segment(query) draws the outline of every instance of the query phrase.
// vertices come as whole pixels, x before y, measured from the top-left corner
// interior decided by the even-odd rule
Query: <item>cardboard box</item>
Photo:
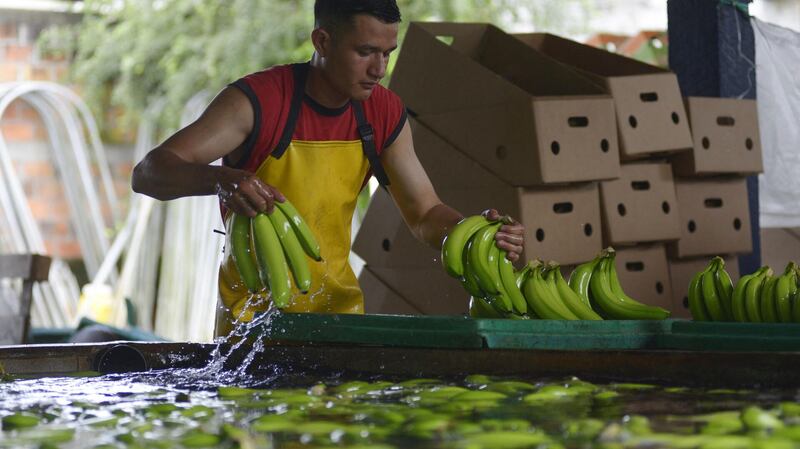
[[[622,164],[620,179],[600,183],[602,211],[604,246],[645,242],[675,240],[681,236],[679,215],[674,183],[670,164],[662,162]]]
[[[390,289],[398,294],[403,300],[421,313],[432,315],[460,315],[468,313],[470,296],[458,280],[447,275],[443,269],[385,268],[369,267],[370,271],[384,284]]]
[[[656,153],[672,152],[692,147],[692,139],[676,75],[670,71],[610,52],[546,33],[515,34],[521,41],[543,53],[577,70],[582,75],[602,86],[614,99],[619,135],[620,155],[625,160],[636,159]]]
[[[670,310],[672,309],[672,293],[667,256],[664,244],[651,244],[616,248],[616,268],[620,282],[627,295],[645,304],[661,307]]]
[[[528,189],[509,186],[496,190],[482,188],[460,189],[443,188],[437,191],[442,200],[466,215],[472,215],[488,208],[493,207],[519,220],[526,228],[524,251],[524,259],[540,258],[546,260],[554,260],[565,265],[582,262],[592,258],[601,250],[602,238],[598,187],[596,183],[586,183],[565,187]],[[353,244],[353,250],[373,268],[410,268],[442,270],[439,252],[429,248],[415,239],[406,226],[388,194],[379,190],[375,195]]]
[[[762,152],[759,135],[757,105],[756,100],[720,98],[687,97],[685,101],[694,141],[692,150],[679,153],[672,159],[675,175],[686,176],[733,173],[754,174],[763,172]]]
[[[718,178],[705,180],[680,178],[675,180],[676,192],[681,220],[681,236],[679,240],[670,243],[668,247],[671,258],[686,258],[696,256],[710,256],[733,253],[748,253],[752,251],[752,243],[747,186],[745,178]]]
[[[364,305],[366,314],[381,314],[414,315],[419,314],[420,312],[378,278],[370,270],[366,265],[359,275],[358,279],[364,296],[365,303]]]
[[[602,89],[575,71],[532,49],[494,26],[486,24],[410,23],[392,78],[391,89],[401,96],[413,115],[445,140],[478,162],[507,184],[519,186],[611,179],[619,175],[619,161],[613,101]]]
[[[670,309],[673,313],[673,318],[691,318],[688,306],[688,286],[693,276],[707,267],[712,257],[697,258],[678,260],[674,259],[669,261],[669,266],[672,295],[672,305]],[[735,285],[740,276],[737,256],[733,255],[727,255],[723,257],[725,261],[725,268]]]

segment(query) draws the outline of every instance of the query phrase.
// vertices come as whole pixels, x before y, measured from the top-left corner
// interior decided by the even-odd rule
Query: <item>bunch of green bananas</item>
[[[701,321],[731,321],[734,315],[733,306],[733,284],[727,272],[724,268],[724,260],[720,257],[716,257],[711,260],[706,269],[696,274],[689,283],[688,299],[690,312],[694,320]]]
[[[780,276],[773,276],[773,270],[767,266],[762,267],[755,272],[741,277],[734,288],[723,268],[724,263],[720,257],[714,257],[705,270],[695,275],[689,285],[689,306],[693,319],[699,321],[724,321],[780,323],[800,322],[800,269],[794,262],[790,262]],[[718,275],[721,281],[722,288],[716,286],[715,279]]]
[[[298,290],[303,293],[307,293],[311,285],[311,274],[306,256],[321,262],[320,247],[312,232],[295,207],[287,200],[282,203],[276,201],[272,212],[268,214],[259,213],[255,218],[234,214],[229,231],[231,250],[234,262],[243,282],[248,290],[255,293],[266,288],[270,293],[274,304],[280,308],[286,307],[291,299],[292,283],[289,273],[289,267]]]
[[[521,281],[520,273],[516,272],[511,261],[507,259],[505,251],[498,248],[495,242],[495,234],[503,223],[508,223],[510,219],[505,217],[498,221],[491,221],[480,215],[475,215],[463,219],[452,229],[443,242],[441,260],[447,273],[460,280],[465,289],[472,295],[470,310],[472,316],[489,318],[508,317],[506,318],[523,317],[529,309],[520,289]]]
[[[528,270],[522,282],[522,290],[529,307],[537,317],[544,319],[575,320],[603,320],[592,308],[588,299],[581,296],[572,289],[562,275],[558,264],[553,262],[545,264],[538,260],[527,263]]]
[[[594,260],[578,266],[570,277],[570,286],[583,298],[588,297],[594,309],[607,319],[635,320],[656,320],[665,319],[670,316],[670,312],[662,308],[644,304],[628,296],[623,290],[618,278],[615,262],[616,253],[614,249],[610,247],[601,252]]]

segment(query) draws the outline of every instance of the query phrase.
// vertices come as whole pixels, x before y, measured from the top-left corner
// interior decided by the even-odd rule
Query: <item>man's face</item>
[[[346,25],[336,31],[328,45],[324,56],[325,62],[325,70],[328,80],[339,93],[354,100],[361,101],[366,100],[370,95],[372,91],[385,74],[390,54],[397,46],[398,23],[388,24],[370,15],[359,14],[354,17],[351,26]]]

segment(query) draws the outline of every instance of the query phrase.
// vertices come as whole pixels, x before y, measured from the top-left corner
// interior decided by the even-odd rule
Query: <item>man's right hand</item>
[[[228,169],[222,179],[215,184],[214,190],[224,206],[238,214],[253,217],[262,212],[272,213],[275,201],[284,202],[286,198],[278,189],[265,183],[254,174],[243,170]]]

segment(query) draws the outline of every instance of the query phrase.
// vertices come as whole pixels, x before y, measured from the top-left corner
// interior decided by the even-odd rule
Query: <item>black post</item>
[[[667,0],[668,18],[669,52],[670,68],[676,73],[683,96],[699,96],[756,99],[755,44],[747,7],[752,0]],[[739,266],[741,273],[753,273],[761,264],[758,187],[758,176],[749,176],[747,181],[753,252],[739,257]]]

